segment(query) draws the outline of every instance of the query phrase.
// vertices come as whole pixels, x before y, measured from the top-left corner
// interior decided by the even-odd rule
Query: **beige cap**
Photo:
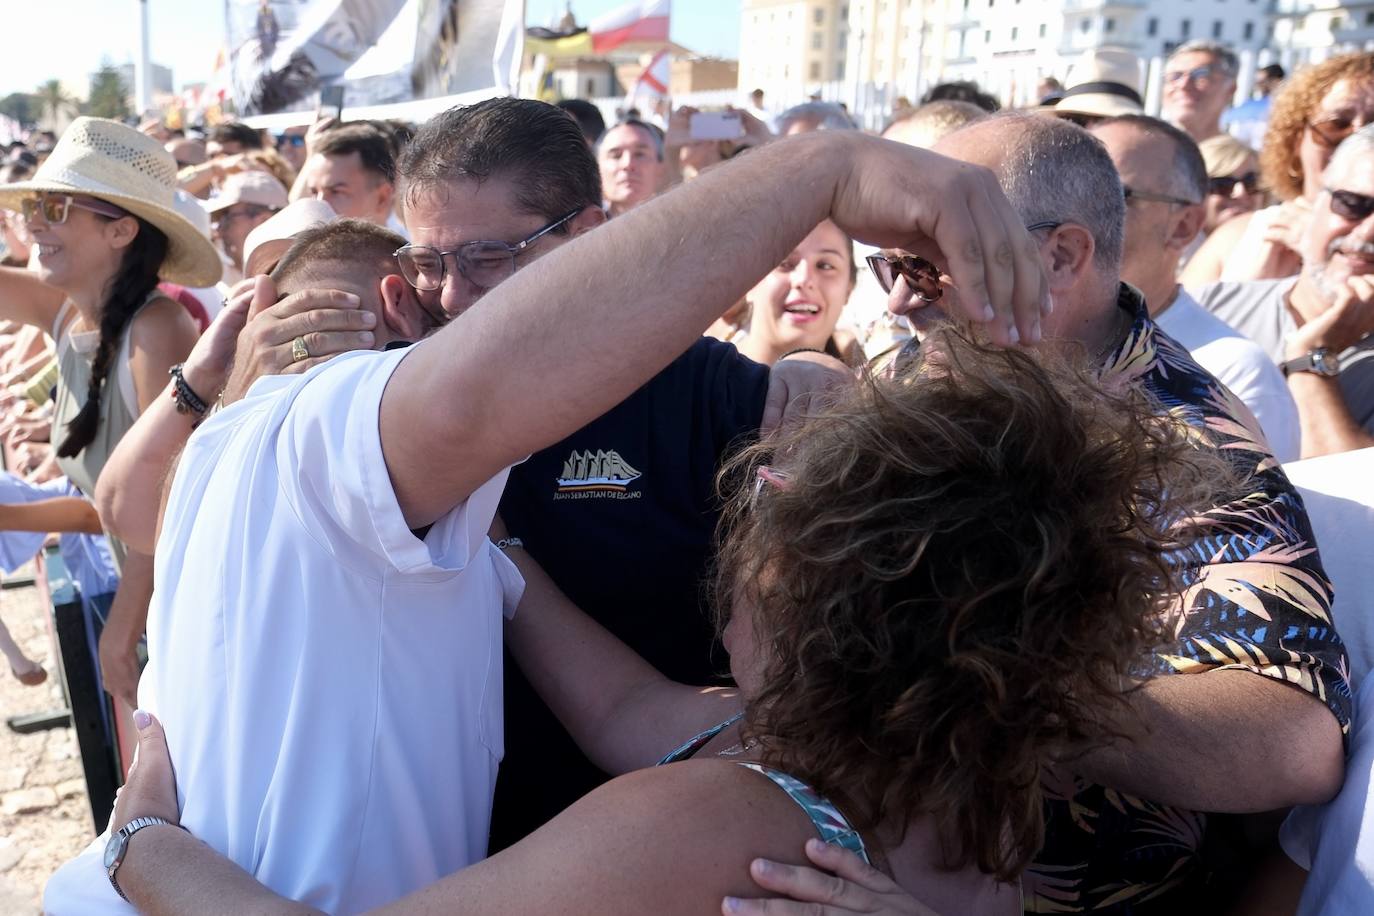
[[[296,235],[336,219],[337,215],[328,204],[315,198],[304,198],[289,204],[267,220],[250,231],[245,240],[243,251],[243,277],[250,277],[269,272],[291,246]]]
[[[288,191],[274,176],[262,171],[250,170],[232,174],[226,178],[218,194],[204,203],[205,208],[211,215],[239,203],[253,204],[275,210],[279,210],[288,204]]]
[[[1106,117],[1143,113],[1142,89],[1142,61],[1135,53],[1124,48],[1104,47],[1087,52],[1071,69],[1065,93],[1049,111],[1059,115],[1072,114]]]

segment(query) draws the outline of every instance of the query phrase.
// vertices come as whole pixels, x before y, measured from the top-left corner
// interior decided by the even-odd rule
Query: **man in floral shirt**
[[[1025,909],[1037,913],[1109,912],[1134,915],[1180,905],[1175,892],[1193,874],[1207,823],[1204,811],[1247,813],[1327,800],[1340,788],[1343,771],[1343,741],[1352,713],[1346,654],[1330,618],[1332,595],[1301,500],[1258,434],[1248,410],[1151,321],[1139,292],[1119,282],[1125,201],[1113,164],[1096,139],[1064,121],[1009,113],[969,127],[944,139],[935,150],[993,170],[1040,248],[1055,310],[1043,320],[1046,345],[1080,347],[1101,368],[1104,385],[1142,384],[1158,401],[1162,412],[1193,428],[1199,446],[1220,449],[1238,472],[1239,489],[1203,514],[1214,533],[1179,557],[1186,590],[1171,642],[1141,664],[1143,685],[1115,724],[1123,738],[1110,747],[1065,764],[1047,778],[1046,846],[1023,878]],[[944,316],[951,289],[935,303],[918,297],[891,273],[893,310],[904,314],[918,331]],[[942,264],[938,251],[909,252]]]

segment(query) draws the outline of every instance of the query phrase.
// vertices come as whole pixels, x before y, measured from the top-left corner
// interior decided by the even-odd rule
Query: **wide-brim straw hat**
[[[23,200],[39,193],[78,194],[105,200],[148,222],[168,236],[168,253],[158,274],[162,280],[190,287],[211,287],[221,278],[222,263],[212,242],[174,208],[177,169],[174,158],[153,138],[113,120],[80,116],[67,128],[44,163],[29,180],[0,186],[0,208],[20,210]]]
[[[1064,95],[1051,107],[1046,109],[1050,113],[1060,115],[1074,114],[1095,117],[1110,117],[1143,113],[1141,60],[1136,54],[1123,48],[1103,47],[1088,52],[1072,66]]]

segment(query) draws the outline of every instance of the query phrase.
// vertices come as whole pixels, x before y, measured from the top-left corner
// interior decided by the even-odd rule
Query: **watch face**
[[[107,870],[116,868],[122,860],[128,838],[122,830],[115,833],[108,842],[104,854],[104,865]]]
[[[1326,351],[1318,351],[1313,354],[1312,358],[1313,370],[1320,375],[1329,376],[1335,376],[1339,374],[1340,370],[1338,357]]]

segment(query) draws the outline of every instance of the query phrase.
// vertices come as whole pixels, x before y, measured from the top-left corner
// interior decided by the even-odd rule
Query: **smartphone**
[[[743,138],[745,133],[739,112],[718,111],[720,112],[698,112],[691,115],[690,124],[690,140],[697,141],[737,140]]]
[[[319,113],[321,117],[332,117],[341,121],[345,88],[342,84],[328,85],[321,88]]]

